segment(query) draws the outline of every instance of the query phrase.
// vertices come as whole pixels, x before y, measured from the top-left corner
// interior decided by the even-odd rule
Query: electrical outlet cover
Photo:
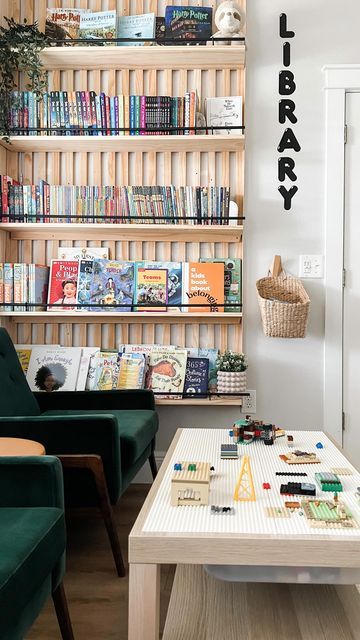
[[[305,255],[300,255],[299,260],[299,278],[324,278],[324,256],[315,254],[307,254]]]
[[[242,411],[243,413],[247,414],[256,413],[256,390],[247,390],[249,389],[245,390],[251,395],[247,396],[243,396]]]

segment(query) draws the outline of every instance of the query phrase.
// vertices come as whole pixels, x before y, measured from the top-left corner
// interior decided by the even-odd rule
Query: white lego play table
[[[286,437],[278,438],[273,446],[267,446],[261,441],[239,446],[239,460],[220,460],[220,444],[231,442],[227,429],[186,429],[178,431],[130,535],[129,544],[130,582],[129,605],[129,640],[157,640],[159,636],[159,577],[161,564],[229,565],[229,575],[218,569],[225,579],[238,575],[240,567],[244,580],[295,581],[299,579],[322,582],[358,582],[360,578],[360,507],[354,494],[360,484],[360,474],[322,432],[306,431],[294,431],[294,449],[287,449]],[[359,524],[359,529],[313,529],[304,515],[295,511],[287,518],[271,518],[266,515],[266,507],[283,507],[285,500],[301,501],[301,496],[280,496],[280,485],[289,482],[308,482],[315,484],[314,473],[328,471],[332,468],[348,468],[353,474],[340,476],[344,490],[339,496]],[[185,506],[171,507],[170,502],[170,489],[174,463],[184,461],[209,462],[216,468],[211,480],[209,506]],[[255,502],[234,502],[233,497],[243,454],[249,455],[256,495]],[[321,464],[288,465],[278,457],[296,449],[317,453]],[[235,515],[211,514],[210,504],[235,507]],[[308,477],[275,476],[276,471],[289,472],[306,472]],[[316,496],[320,499],[332,498],[332,494],[322,492],[317,488]],[[263,482],[271,483],[271,490],[263,490]],[[315,445],[320,441],[324,449],[317,449]]]

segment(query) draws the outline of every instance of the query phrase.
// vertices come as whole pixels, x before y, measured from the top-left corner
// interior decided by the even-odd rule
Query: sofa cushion
[[[120,436],[121,448],[121,462],[123,472],[127,470],[142,454],[149,445],[155,436],[158,429],[158,417],[156,412],[151,410],[113,410],[109,411],[99,410],[91,410],[91,414],[110,414],[116,417]],[[63,411],[47,411],[41,415],[79,415],[84,416],[84,410],[65,410]]]
[[[64,552],[66,543],[65,536],[65,524],[63,510],[53,507],[19,508],[1,508],[0,523],[0,639],[9,625],[9,621],[18,619],[29,600],[34,597],[37,591],[52,572],[56,563]]]

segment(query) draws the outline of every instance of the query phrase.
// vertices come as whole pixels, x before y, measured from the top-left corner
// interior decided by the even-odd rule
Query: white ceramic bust
[[[219,5],[215,14],[215,24],[219,30],[213,34],[213,38],[236,38],[243,35],[242,30],[245,23],[245,13],[237,2],[230,0],[226,0]],[[220,40],[214,44],[221,46],[229,45],[236,46],[242,43],[236,40],[234,42],[228,41],[222,41]],[[207,43],[211,45],[213,43]]]

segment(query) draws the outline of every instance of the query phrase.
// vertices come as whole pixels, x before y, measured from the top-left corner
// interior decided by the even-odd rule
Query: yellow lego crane
[[[245,455],[242,458],[242,462],[239,476],[238,481],[235,488],[234,497],[234,501],[255,501],[256,497],[255,492],[252,475],[249,456]]]

